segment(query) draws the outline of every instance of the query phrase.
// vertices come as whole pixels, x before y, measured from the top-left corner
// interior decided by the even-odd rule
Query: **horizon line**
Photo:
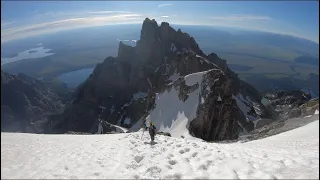
[[[278,32],[267,31],[265,30],[252,29],[240,27],[230,26],[217,25],[207,24],[185,24],[173,23],[169,23],[169,25],[192,26],[200,26],[213,27],[217,27],[228,28],[237,30],[250,31],[266,33],[274,34],[278,35],[289,36],[295,38],[301,39],[303,40],[310,41],[319,45],[319,42],[314,40],[299,36],[295,35]],[[90,26],[74,28],[75,29],[62,30],[55,32],[54,33],[57,33],[65,31],[70,31],[78,29],[88,28],[97,27],[109,26],[124,25],[141,25],[144,23],[142,22],[137,22],[135,23],[122,23],[108,24],[97,26]],[[13,39],[1,42],[1,44],[9,43],[15,41],[19,41],[33,37],[38,36],[38,35],[34,35],[30,36],[16,39]],[[42,34],[39,35],[50,35],[51,33],[46,33]],[[163,21],[160,23],[159,23],[156,21],[158,25],[159,27]],[[183,31],[183,29],[180,30]]]

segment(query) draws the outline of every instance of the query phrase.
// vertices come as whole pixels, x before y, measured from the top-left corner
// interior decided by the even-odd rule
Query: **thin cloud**
[[[215,16],[209,17],[210,19],[226,21],[266,21],[271,20],[273,19],[267,16],[263,16],[249,15],[230,15],[228,16]]]
[[[164,18],[169,18],[171,16],[169,16],[168,16],[165,15],[160,17]]]
[[[126,11],[88,11],[79,11],[77,12],[47,12],[39,14],[35,14],[33,17],[33,18],[38,19],[56,18],[62,17],[65,18],[75,18],[81,16],[89,15],[100,14],[128,14],[132,12]]]
[[[88,12],[88,14],[106,14],[121,13],[132,13],[128,11],[91,11],[93,12]]]
[[[168,6],[172,6],[172,4],[161,4],[157,6],[159,8]]]
[[[2,27],[5,26],[9,25],[13,23],[12,21],[1,21],[1,25]]]
[[[54,21],[35,24],[19,27],[13,28],[1,29],[1,43],[16,39],[19,39],[32,36],[55,32],[63,30],[76,29],[76,28],[96,26],[101,26],[109,24],[129,24],[141,22],[143,18],[142,14],[119,14],[121,15],[99,16],[92,17],[72,18]]]

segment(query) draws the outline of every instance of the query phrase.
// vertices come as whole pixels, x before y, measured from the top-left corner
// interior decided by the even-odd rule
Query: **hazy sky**
[[[141,1],[143,2],[135,1],[66,1],[2,1],[1,10],[1,42],[42,34],[76,28],[95,26],[100,26],[110,24],[120,24],[141,23],[147,17],[156,19],[159,24],[164,21],[174,24],[197,25],[209,25],[224,26],[266,31],[271,32],[296,36],[319,42],[319,1],[259,1],[255,2],[251,1],[228,1],[224,2],[214,1],[204,1],[200,2],[192,1]]]

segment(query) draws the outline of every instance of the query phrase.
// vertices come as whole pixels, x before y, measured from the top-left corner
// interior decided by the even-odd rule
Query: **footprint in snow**
[[[141,167],[139,165],[131,164],[127,164],[126,167],[128,169],[134,169],[134,170],[138,168],[139,167]]]
[[[170,144],[169,142],[167,146],[171,146],[173,143],[174,142],[170,142]]]
[[[182,148],[179,152],[180,154],[184,154],[185,152]]]
[[[101,174],[98,172],[93,173],[94,176],[99,176]]]
[[[143,159],[145,157],[141,156],[137,155],[139,156],[135,156],[134,159],[137,163],[140,163]]]
[[[148,173],[152,174],[150,175],[154,177],[155,176],[160,174],[162,170],[162,169],[156,166],[153,166],[149,168],[146,170],[146,173],[150,174]]]
[[[268,158],[268,156],[269,155],[265,154],[264,153],[263,158]]]
[[[199,166],[198,169],[199,170],[207,170],[207,166],[204,164],[203,164]]]
[[[214,162],[211,160],[207,160],[206,163],[207,166],[209,166]]]
[[[199,148],[200,146],[195,143],[192,143],[193,147],[195,148]]]
[[[101,164],[100,165],[103,163],[99,160],[98,159],[97,164]]]
[[[189,152],[190,150],[190,148],[185,148],[185,150],[184,148],[185,152]]]
[[[174,165],[178,162],[175,160],[170,160],[168,161],[170,165]]]
[[[195,152],[190,156],[195,157],[196,157],[198,153],[199,152]]]
[[[181,179],[182,178],[182,174],[178,173],[176,173],[172,175],[168,175],[163,178],[165,179]]]

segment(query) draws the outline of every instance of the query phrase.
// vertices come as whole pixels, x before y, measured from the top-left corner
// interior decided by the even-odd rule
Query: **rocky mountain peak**
[[[70,131],[95,132],[99,123],[97,118],[101,117],[108,123],[130,128],[148,115],[157,105],[157,94],[168,92],[173,88],[178,93],[172,98],[184,102],[195,103],[191,106],[197,106],[196,116],[190,119],[189,129],[195,136],[208,140],[219,140],[236,138],[241,125],[247,132],[253,128],[253,122],[245,120],[251,112],[250,118],[254,120],[256,114],[255,109],[261,109],[260,115],[264,115],[264,108],[255,100],[260,100],[259,94],[254,93],[255,89],[240,80],[234,72],[229,69],[225,61],[213,53],[208,56],[202,52],[195,39],[180,29],[176,31],[166,22],[159,24],[153,19],[146,18],[142,24],[141,37],[136,46],[132,47],[120,42],[119,47],[118,57],[108,58],[102,63],[97,65],[93,73],[77,90],[78,96],[72,105],[62,114],[63,120],[59,125],[60,131]],[[192,79],[199,76],[203,74],[198,83],[186,83],[184,79],[188,77]],[[199,92],[199,97],[187,100],[193,94]],[[201,103],[196,101],[200,99]]]
[[[155,20],[155,19],[150,20],[149,18],[146,18],[143,23],[142,26],[142,28],[140,36],[140,40],[149,39],[154,37],[157,36],[158,25],[156,21]]]
[[[168,28],[169,27],[169,23],[167,22],[162,22],[160,26],[162,28],[166,28],[167,27]]]
[[[167,55],[174,51],[179,52],[190,51],[201,56],[205,56],[205,55],[200,48],[193,37],[191,37],[188,33],[182,32],[180,28],[177,31],[170,26],[168,22],[162,22],[159,27],[158,24],[154,19],[152,20],[146,18],[143,23],[141,33],[140,39],[137,43],[136,50],[140,60],[143,62],[148,62],[157,65],[163,63],[164,56],[169,56]]]
[[[118,51],[118,55],[117,59],[122,62],[124,62],[132,65],[133,64],[136,62],[137,58],[137,54],[135,48],[131,46],[127,45],[120,41]]]

